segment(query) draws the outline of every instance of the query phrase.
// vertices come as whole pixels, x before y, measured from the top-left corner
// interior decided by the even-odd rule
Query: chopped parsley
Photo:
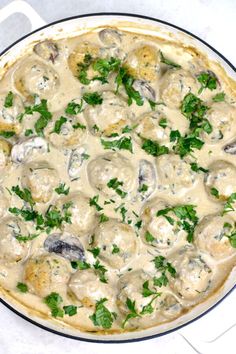
[[[127,192],[125,192],[119,188],[121,187],[119,186],[123,186],[123,181],[120,181],[116,178],[114,178],[110,180],[107,184],[108,187],[114,190],[115,190],[115,191],[121,198],[125,198],[127,194]]]
[[[123,135],[125,133],[130,133],[133,129],[133,128],[127,125],[128,126],[125,126],[122,130]]]
[[[32,207],[36,204],[35,203],[32,197],[30,190],[26,188],[20,189],[21,188],[17,185],[11,188],[12,192],[13,192],[21,199],[26,202],[30,204],[31,208]]]
[[[92,321],[95,326],[97,326],[101,327],[105,329],[110,329],[112,326],[114,319],[115,316],[116,318],[116,314],[114,317],[114,314],[110,312],[104,304],[107,301],[109,301],[105,298],[103,298],[96,302],[95,311],[93,315],[88,317],[92,320]]]
[[[164,154],[168,154],[169,150],[168,147],[167,147],[163,145],[159,145],[159,143],[155,141],[153,141],[149,139],[143,139],[142,148],[147,154],[149,154],[153,156],[159,156]]]
[[[233,248],[236,248],[236,233],[235,224],[234,222],[234,227],[233,229],[232,225],[226,222],[224,225],[224,229],[230,230],[232,231],[228,234],[224,234],[225,237],[228,237],[230,243]]]
[[[17,287],[18,290],[23,293],[27,293],[28,292],[28,288],[27,284],[20,282],[18,282],[16,287]]]
[[[100,248],[99,247],[95,247],[97,248],[89,249],[87,250],[92,253],[95,259],[100,253]]]
[[[70,203],[63,204],[61,212],[56,206],[50,205],[48,209],[45,214],[45,217],[43,223],[47,233],[48,233],[54,228],[61,228],[63,222],[64,223],[71,223],[71,214],[68,210],[71,205]]]
[[[80,104],[77,103],[73,101],[69,102],[66,108],[65,109],[65,113],[71,115],[76,115],[81,112],[82,112],[83,102],[83,100],[81,100]]]
[[[122,217],[122,222],[125,222],[126,216],[126,214],[128,210],[125,208],[124,203],[122,203],[122,204],[118,206],[118,207],[114,209],[116,213],[118,211],[119,211]]]
[[[154,240],[155,242],[155,239],[153,235],[148,231],[146,231],[144,236],[146,241],[149,243],[153,242]]]
[[[166,286],[168,283],[168,278],[166,274],[167,273],[168,273],[173,277],[177,276],[176,275],[176,271],[174,267],[167,261],[165,257],[161,256],[156,256],[153,261],[156,269],[161,272],[161,276],[158,278],[155,277],[154,280],[154,285],[157,286],[161,287],[162,286]]]
[[[146,184],[142,184],[139,188],[138,191],[141,193],[146,192],[148,190],[148,186]]]
[[[59,194],[68,195],[69,193],[70,187],[66,188],[66,187],[65,183],[60,183],[58,187],[56,188],[55,189],[56,193]]]
[[[181,67],[182,66],[168,59],[163,55],[162,51],[160,51],[160,62],[165,64],[173,68],[175,68],[180,69]]]
[[[209,170],[199,166],[197,163],[193,162],[194,163],[190,163],[191,169],[195,172],[201,172],[205,173],[209,172]]]
[[[139,313],[142,315],[150,314],[154,312],[154,308],[153,308],[152,304],[157,297],[161,295],[161,293],[157,293],[153,298],[147,305],[143,306],[142,311]]]
[[[67,118],[66,118],[62,116],[55,122],[54,128],[52,132],[53,133],[60,134],[61,130],[63,124],[67,122]]]
[[[121,137],[120,139],[112,140],[107,140],[101,139],[101,144],[103,145],[104,149],[121,150],[127,150],[133,153],[133,149],[131,137]]]
[[[14,95],[12,91],[9,91],[6,97],[5,96],[4,106],[5,108],[9,108],[13,106],[13,103]]]
[[[168,215],[168,213],[172,212],[176,215],[179,220],[176,222],[177,226],[183,229],[187,234],[187,238],[188,242],[192,242],[193,238],[194,230],[197,224],[198,220],[198,218],[196,214],[195,206],[190,204],[188,205],[179,205],[159,210],[156,214],[157,218],[159,216],[164,216],[171,225],[174,225],[175,221],[173,218]]]
[[[102,104],[103,100],[102,95],[97,92],[88,92],[84,94],[83,93],[83,98],[86,103],[93,106]]]
[[[225,93],[223,92],[217,94],[211,99],[215,102],[221,102],[225,100]]]
[[[108,76],[111,72],[115,72],[119,69],[121,62],[119,58],[117,58],[112,57],[108,59],[104,59],[100,58],[95,61],[92,66],[94,70],[98,72],[100,75],[101,76],[96,76],[91,80],[98,80],[102,82],[103,84],[108,82]]]
[[[0,136],[1,136],[7,139],[10,138],[16,134],[14,131],[0,131]]]
[[[101,282],[106,283],[107,283],[107,280],[105,274],[107,271],[107,269],[97,260],[95,264],[93,266],[95,270],[98,275]]]
[[[26,236],[24,236],[19,234],[14,236],[19,242],[23,242],[24,243],[32,240],[39,236],[39,234],[29,234]]]
[[[87,127],[79,122],[78,122],[75,124],[71,126],[75,129],[80,129],[85,130],[86,128]]]
[[[119,247],[115,244],[112,245],[113,249],[112,250],[112,254],[116,254],[120,252],[120,251]]]
[[[137,310],[135,308],[135,301],[130,300],[132,299],[127,298],[126,303],[126,305],[129,311],[130,311],[126,317],[122,324],[122,328],[124,328],[126,324],[130,319],[138,317],[141,317],[140,314],[138,314]]]
[[[107,222],[109,219],[108,215],[107,217],[103,212],[100,216],[99,221],[99,223]]]
[[[87,76],[87,71],[92,62],[92,56],[88,53],[86,53],[84,57],[84,61],[82,62],[77,64],[78,70],[78,78],[81,83],[85,85],[88,85],[91,81]]]
[[[228,198],[224,206],[222,214],[223,214],[223,215],[227,213],[235,210],[233,206],[233,204],[236,200],[236,194],[235,192],[231,194]]]
[[[144,282],[143,285],[142,293],[143,297],[148,297],[152,295],[157,294],[157,292],[150,289],[149,286],[149,282],[148,280]]]
[[[89,203],[90,206],[95,206],[96,210],[99,211],[103,210],[103,209],[98,203],[99,195],[97,195],[92,198],[90,198]]]
[[[52,293],[45,297],[44,299],[44,303],[48,306],[51,311],[51,315],[54,317],[62,317],[64,316],[64,312],[63,311],[60,307],[60,306],[63,301],[62,297],[57,293],[56,292],[52,292]]]
[[[133,88],[133,84],[135,80],[132,76],[128,74],[127,70],[125,67],[121,66],[119,69],[116,79],[117,87],[117,92],[121,85],[123,85],[125,90],[128,97],[128,105],[130,106],[133,102],[134,101],[138,106],[142,106],[144,103],[143,99],[141,95],[138,91]]]
[[[167,126],[167,119],[165,118],[161,118],[158,124],[159,126],[165,129]]]
[[[25,132],[25,136],[27,136],[27,137],[31,135],[33,135],[33,130],[31,129],[26,129]]]
[[[71,265],[73,269],[78,269],[82,270],[89,269],[91,267],[90,264],[84,261],[78,260],[74,261],[71,261]]]
[[[218,199],[219,199],[219,191],[215,188],[213,186],[210,190],[210,194]]]
[[[38,212],[32,209],[21,208],[21,209],[14,207],[8,209],[10,213],[14,214],[18,216],[20,216],[26,221],[32,221],[36,219],[38,215]]]
[[[217,85],[217,79],[214,73],[213,73],[209,71],[207,72],[203,72],[197,76],[197,79],[198,81],[201,85],[201,87],[198,92],[199,94],[202,93],[203,90],[207,88],[210,90],[212,90],[216,89]]]
[[[68,306],[63,306],[63,309],[66,315],[71,316],[69,317],[76,315],[77,313],[77,306],[73,305],[66,305]]]
[[[173,149],[174,152],[180,155],[181,159],[182,158],[187,155],[190,154],[196,149],[200,150],[204,144],[204,142],[197,137],[194,133],[192,134],[186,134],[185,136],[181,136],[180,132],[177,130],[172,130],[170,134],[170,142],[175,142]]]

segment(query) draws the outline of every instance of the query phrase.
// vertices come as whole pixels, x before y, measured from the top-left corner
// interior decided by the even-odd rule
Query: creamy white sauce
[[[147,280],[153,290],[152,278],[161,276],[161,272],[155,269],[153,259],[157,256],[164,256],[177,269],[176,279],[167,272],[169,283],[163,287],[153,286],[162,295],[153,300],[154,312],[132,319],[126,324],[126,329],[142,329],[172,320],[211,295],[222,285],[235,263],[236,252],[225,236],[223,258],[220,251],[220,241],[214,242],[214,234],[220,227],[216,218],[215,227],[209,227],[210,246],[203,247],[208,240],[203,231],[199,242],[188,243],[184,230],[178,231],[174,242],[171,226],[165,218],[155,216],[161,199],[166,206],[190,204],[195,205],[200,224],[204,217],[214,214],[220,215],[224,203],[208,194],[204,181],[206,174],[191,171],[189,163],[196,161],[188,155],[182,161],[177,154],[163,155],[157,158],[142,150],[139,133],[156,136],[160,144],[170,146],[169,137],[170,130],[179,130],[182,135],[188,131],[189,121],[180,111],[179,104],[190,90],[197,95],[200,87],[196,77],[200,72],[210,69],[211,65],[193,51],[178,44],[174,45],[157,39],[129,33],[104,30],[102,37],[94,32],[70,39],[65,39],[55,42],[58,49],[58,56],[53,44],[53,60],[43,49],[27,54],[10,67],[0,82],[1,101],[0,130],[15,130],[17,135],[8,140],[12,146],[12,155],[5,140],[0,146],[4,145],[0,180],[3,193],[0,198],[7,206],[1,215],[3,224],[12,216],[7,207],[23,207],[23,201],[13,193],[7,192],[17,185],[21,188],[29,188],[36,202],[34,209],[43,215],[51,204],[61,208],[64,203],[72,200],[72,225],[64,222],[61,230],[55,228],[50,233],[67,233],[71,236],[79,239],[84,248],[84,260],[93,265],[98,259],[106,269],[107,284],[100,281],[93,269],[76,270],[72,268],[68,259],[45,251],[44,242],[48,235],[44,230],[33,240],[20,244],[28,250],[21,250],[18,263],[7,260],[4,251],[12,241],[6,237],[7,230],[2,226],[0,257],[0,285],[30,310],[51,317],[50,310],[42,300],[54,290],[62,296],[63,302],[60,306],[73,305],[78,306],[77,315],[57,319],[80,329],[90,331],[103,331],[89,317],[94,313],[96,301],[107,297],[106,308],[118,314],[109,331],[123,331],[121,325],[129,311],[125,303],[128,297],[135,302],[137,311],[141,312],[143,307],[149,303],[153,296],[143,297],[142,292],[143,283]],[[156,102],[164,101],[167,105],[157,105],[155,109],[158,113],[155,119],[167,118],[168,126],[165,131],[157,125],[157,132],[148,131],[148,124],[139,131],[139,125],[144,116],[154,114],[146,98],[142,107],[133,103],[128,107],[126,94],[122,86],[116,100],[114,93],[116,89],[115,76],[110,74],[108,83],[93,81],[86,87],[72,73],[88,51],[93,56],[106,58],[119,57],[130,67],[130,72],[141,81],[147,79],[154,92]],[[208,169],[214,161],[223,160],[235,165],[235,156],[225,152],[223,147],[236,136],[236,116],[235,99],[225,78],[221,73],[215,72],[219,81],[215,90],[206,89],[198,96],[211,107],[213,96],[224,91],[227,105],[222,101],[216,105],[216,119],[211,112],[213,130],[217,138],[218,121],[222,117],[221,131],[227,125],[223,139],[207,139],[203,147],[193,153],[199,166]],[[15,117],[23,111],[23,105],[33,105],[31,94],[39,94],[38,103],[45,98],[53,118],[44,130],[45,137],[25,143],[25,139],[34,139],[23,135],[28,128],[33,130],[40,113],[26,114],[21,123]],[[64,111],[68,103],[73,100],[79,104],[84,92],[102,92],[103,104],[94,106],[84,104],[84,111],[74,116],[67,115]],[[113,133],[132,139],[133,153],[126,150],[105,150],[100,139],[111,140],[107,135]],[[77,129],[70,141],[66,136],[71,127],[62,126],[60,134],[52,133],[55,122],[63,115],[74,122],[86,125],[86,130]],[[139,168],[141,159],[150,162],[151,170],[146,171],[143,182],[150,183],[151,195],[139,192]],[[59,260],[59,268],[54,271],[47,261],[44,270],[38,270],[38,265],[46,256]],[[236,192],[236,182],[232,177],[226,178],[226,183],[231,183],[227,190],[219,176],[216,188],[231,192]],[[159,50],[168,58],[182,66],[182,69],[171,69],[160,61]],[[126,194],[123,199],[106,183],[115,178],[123,183],[119,188]],[[10,90],[14,93],[13,106],[7,110],[3,107],[4,99]],[[68,196],[58,195],[54,190],[61,183],[70,188]],[[165,239],[156,243],[144,241],[147,230],[154,236]],[[27,283],[30,292],[22,294],[16,287],[18,282]],[[30,234],[37,232],[34,223],[21,220]],[[89,204],[89,199],[98,196],[99,211]],[[96,246],[101,249],[97,259],[88,250]],[[121,131],[127,125],[136,127],[130,132],[122,135]],[[99,225],[100,214],[105,214],[110,220]],[[47,171],[34,174],[35,166],[43,166]],[[92,131],[93,122],[98,124],[100,119],[100,132]],[[116,253],[111,253],[113,245],[123,247]],[[124,221],[121,214],[122,205],[127,210]],[[226,216],[235,221],[235,212],[230,212]],[[144,222],[139,230],[135,225],[140,219]],[[91,68],[88,72],[89,78],[95,75]],[[185,75],[187,70],[189,77],[181,79],[178,75]],[[94,245],[90,244],[94,234]],[[42,75],[43,67],[47,76]],[[14,246],[9,252],[14,253]],[[183,90],[178,89],[183,84]],[[142,94],[146,95],[144,88]]]

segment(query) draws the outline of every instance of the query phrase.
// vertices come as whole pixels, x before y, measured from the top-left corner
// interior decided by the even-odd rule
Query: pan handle
[[[46,24],[46,23],[33,8],[31,5],[26,2],[22,0],[15,0],[10,3],[4,7],[0,9],[0,23],[4,21],[6,19],[13,14],[17,13],[21,13],[25,15],[27,17],[31,24],[31,30],[34,30]]]

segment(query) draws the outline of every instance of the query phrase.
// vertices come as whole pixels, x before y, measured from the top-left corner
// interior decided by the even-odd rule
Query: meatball
[[[41,297],[45,297],[52,292],[58,292],[58,289],[63,292],[67,291],[66,290],[67,284],[70,278],[71,272],[71,267],[69,261],[59,256],[53,255],[42,255],[35,258],[30,258],[27,262],[25,266],[24,273],[24,280],[28,287],[29,291]]]
[[[110,286],[106,283],[100,281],[99,277],[94,270],[90,269],[80,270],[73,274],[70,280],[69,285],[70,290],[74,293],[77,298],[84,306],[89,307],[94,307],[95,303],[102,298],[111,299],[114,295],[112,290]]]
[[[10,143],[5,140],[0,138],[0,170],[2,170],[6,167],[9,162],[9,158],[11,150],[11,146]]]
[[[118,196],[121,197],[116,193],[116,189],[108,186],[108,183],[112,180],[116,179],[119,184],[119,189],[126,193],[130,192],[134,189],[135,183],[135,177],[133,168],[129,160],[124,157],[118,153],[114,152],[111,152],[106,154],[99,156],[88,164],[88,177],[91,184],[93,188],[100,192],[105,196],[114,198]]]
[[[191,73],[183,69],[178,70],[170,69],[163,76],[161,82],[160,88],[160,92],[161,98],[168,107],[175,109],[180,109],[181,103],[185,96],[189,93],[197,94],[199,87],[199,85],[197,81]]]
[[[29,249],[29,242],[21,242],[17,240],[17,236],[27,236],[28,234],[27,228],[23,222],[15,218],[9,217],[2,219],[0,226],[0,260],[6,262],[18,262],[25,259],[27,257]]]
[[[23,111],[24,110],[24,106],[22,101],[19,95],[12,93],[12,105],[9,106],[11,107],[5,107],[5,101],[9,93],[5,92],[0,94],[0,130],[7,131],[13,131],[18,134],[21,130],[21,126],[18,119],[17,118]]]
[[[209,215],[204,217],[200,223],[196,226],[194,237],[194,241],[196,245],[201,251],[209,253],[214,259],[220,260],[230,256],[236,253],[236,249],[231,246],[229,240],[227,236],[231,233],[231,229],[234,225],[234,220],[227,215],[222,216],[218,215]]]
[[[205,295],[209,288],[211,284],[212,274],[212,270],[206,263],[203,259],[200,254],[190,250],[190,251],[181,252],[177,255],[173,255],[173,260],[171,260],[171,264],[173,265],[177,272],[176,277],[170,277],[169,281],[170,283],[170,287],[180,296],[184,299],[191,301],[197,300]]]
[[[144,297],[142,293],[143,291],[143,284],[147,281],[149,282],[149,286],[150,290],[154,291],[155,290],[152,285],[152,281],[148,274],[141,270],[136,270],[127,273],[120,277],[118,284],[118,289],[119,293],[117,297],[117,305],[119,309],[123,314],[127,315],[130,311],[126,304],[127,299],[128,297],[131,301],[135,301],[135,308],[138,314],[142,311],[144,306],[145,306],[150,302],[151,298],[149,297]],[[155,305],[156,301],[154,301],[153,306]]]
[[[50,62],[54,63],[59,54],[58,45],[52,41],[46,40],[36,44],[33,49],[36,54],[41,58],[47,61],[52,61]]]
[[[97,57],[98,57],[100,48],[95,44],[94,44],[87,42],[82,42],[84,43],[79,43],[78,45],[69,56],[68,60],[68,64],[69,68],[75,77],[77,77],[79,72],[79,64],[83,63],[85,59],[85,56],[89,54],[93,59]],[[88,72],[87,70],[88,78],[90,79],[95,76],[95,71],[91,68],[89,68]]]
[[[226,161],[219,160],[212,163],[209,167],[209,173],[206,175],[205,184],[206,189],[210,197],[215,201],[217,200],[215,195],[214,190],[218,190],[217,197],[220,201],[225,201],[232,193],[236,191],[235,185],[236,177],[236,167],[232,164]]]
[[[135,254],[137,243],[136,241],[137,237],[134,230],[130,225],[122,223],[115,219],[111,219],[108,221],[100,224],[97,228],[94,233],[94,240],[93,245],[100,248],[99,258],[113,268],[119,269],[126,265],[131,261]]]
[[[176,297],[172,294],[167,292],[164,292],[158,300],[159,300],[158,308],[158,312],[167,320],[172,320],[179,316],[181,314],[182,308],[181,304],[180,303]]]
[[[158,51],[156,47],[147,44],[143,44],[129,53],[126,61],[125,65],[128,69],[129,73],[136,78],[141,79],[148,81],[155,81],[157,78],[160,71],[160,60]]]
[[[86,127],[82,121],[76,117],[70,117],[66,115],[61,112],[56,112],[54,116],[53,120],[50,121],[45,130],[45,135],[52,145],[58,148],[72,148],[77,146],[81,144],[84,140],[86,136]],[[62,122],[62,124],[59,131],[56,129],[58,122]]]
[[[235,136],[235,129],[234,129],[236,122],[236,108],[229,104],[225,102],[214,102],[210,107],[208,111],[206,116],[213,129],[211,134],[203,133],[204,140],[212,144],[216,143],[220,140],[226,141],[231,138]]]
[[[14,80],[15,86],[19,93],[29,100],[33,95],[37,94],[40,98],[45,99],[52,98],[55,94],[58,89],[60,82],[59,76],[55,70],[51,66],[47,65],[40,61],[34,60],[27,60],[20,65],[17,69],[14,74]]]
[[[181,241],[186,240],[186,232],[180,229],[177,223],[178,219],[173,212],[168,212],[168,216],[173,221],[169,222],[166,217],[161,215],[157,217],[157,212],[163,209],[170,207],[166,201],[155,198],[146,204],[143,209],[141,216],[142,224],[142,239],[144,243],[155,247],[159,249],[164,249],[171,250],[177,241]]]
[[[148,112],[141,116],[137,123],[135,130],[134,130],[138,143],[142,144],[142,138],[145,139],[149,139],[155,141],[156,141],[161,144],[169,143],[169,137],[171,129],[171,124],[167,120],[165,116],[162,112],[158,111],[154,111],[156,112]]]
[[[44,160],[39,162],[32,162],[25,165],[23,172],[22,179],[22,183],[23,187],[28,188],[32,195],[33,201],[45,203],[51,199],[54,189],[58,186],[59,182],[59,177],[57,171],[46,162]]]
[[[87,196],[82,193],[75,193],[63,198],[58,201],[57,205],[61,210],[63,207],[63,205],[70,205],[66,211],[72,216],[70,218],[72,223],[68,224],[68,223],[64,225],[65,231],[69,232],[75,235],[80,236],[89,235],[97,225],[96,209],[92,206],[90,206],[90,200]]]
[[[102,92],[103,104],[94,106],[89,105],[85,108],[84,113],[85,118],[88,123],[90,131],[93,135],[99,135],[110,136],[115,133],[120,134],[122,133],[122,129],[130,123],[127,109],[127,105],[124,99],[120,96],[113,93],[109,91]]]
[[[188,188],[192,188],[196,180],[196,173],[191,170],[191,166],[183,159],[181,159],[179,155],[171,154],[166,155],[158,156],[157,161],[158,188],[160,190],[165,190],[169,189],[173,195],[177,194],[181,194]]]

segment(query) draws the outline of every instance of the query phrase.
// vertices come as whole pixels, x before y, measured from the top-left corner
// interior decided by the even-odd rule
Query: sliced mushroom
[[[72,181],[78,179],[80,176],[80,170],[84,160],[87,158],[86,151],[85,147],[82,146],[72,150],[70,157],[68,168],[68,174],[71,180]]]
[[[102,43],[111,48],[113,48],[119,45],[120,45],[121,41],[121,35],[118,31],[111,29],[104,29],[99,32],[99,39],[100,39]]]
[[[225,146],[224,146],[223,150],[227,153],[234,155],[236,154],[236,140],[234,140],[234,141],[230,143]]]
[[[44,41],[39,43],[34,46],[34,49],[33,49],[36,54],[43,59],[50,61],[53,63],[54,63],[59,54],[59,52],[57,44],[51,41],[46,40]]]
[[[44,138],[40,137],[33,137],[26,140],[20,142],[14,145],[11,151],[11,158],[13,162],[17,163],[21,163],[26,161],[29,156],[30,155],[31,155],[34,150],[38,150],[41,153],[46,153],[48,150],[48,144]]]
[[[53,234],[52,234],[47,237],[44,243],[44,247],[46,251],[51,252],[58,254],[59,254],[63,257],[72,261],[78,260],[85,261],[84,249],[78,238],[74,237],[69,234],[64,234],[64,235],[57,233]]]
[[[147,199],[154,191],[156,187],[156,178],[155,169],[151,162],[150,162],[146,160],[140,160],[139,167],[139,173],[138,177],[139,181],[139,188],[138,190],[140,194],[142,200]]]
[[[141,95],[143,97],[149,100],[154,101],[156,100],[156,94],[153,88],[144,80],[135,80],[133,85],[134,89],[138,91]]]

